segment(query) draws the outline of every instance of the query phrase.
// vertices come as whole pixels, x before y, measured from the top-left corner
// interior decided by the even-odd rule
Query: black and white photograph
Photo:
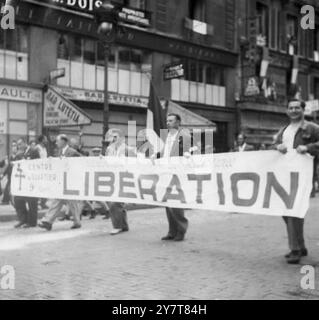
[[[111,302],[104,316],[151,318],[159,316],[176,316],[202,319],[213,311],[210,301],[223,300],[319,300],[319,0],[0,0],[0,300],[70,300]]]

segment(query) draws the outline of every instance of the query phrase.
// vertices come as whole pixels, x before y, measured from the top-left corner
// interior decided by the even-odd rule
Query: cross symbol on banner
[[[23,170],[21,168],[21,164],[18,164],[17,172],[19,173],[14,176],[17,178],[19,178],[19,191],[21,191],[22,185],[22,179],[26,177],[27,176],[23,175]]]

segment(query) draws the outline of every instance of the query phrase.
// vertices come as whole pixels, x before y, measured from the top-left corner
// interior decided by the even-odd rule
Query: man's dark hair
[[[45,139],[45,136],[44,135],[40,135],[38,138],[38,143],[43,143]]]
[[[181,122],[182,121],[181,116],[175,113],[169,113],[167,116],[167,117],[172,116],[174,116],[175,117],[177,121]]]
[[[289,104],[293,102],[299,102],[302,109],[305,110],[306,106],[306,105],[305,101],[298,99],[294,98],[296,99],[292,99],[288,101],[287,107],[289,107]]]

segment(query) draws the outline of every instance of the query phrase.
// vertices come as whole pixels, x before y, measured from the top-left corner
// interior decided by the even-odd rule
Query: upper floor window
[[[58,79],[58,85],[93,90],[103,90],[105,58],[105,53],[102,43],[89,38],[84,38],[71,34],[66,35],[61,34],[58,43],[58,68],[65,68],[66,72],[65,77]],[[151,72],[151,53],[147,51],[134,48],[112,46],[111,52],[109,53],[108,60],[109,91],[140,96],[148,96],[149,88],[149,79],[145,72]]]
[[[223,86],[225,85],[224,76],[224,70],[222,67],[215,65],[198,62],[194,60],[185,60],[185,80],[195,82],[208,84],[212,85]]]
[[[189,17],[190,19],[204,22],[206,21],[206,0],[190,0],[189,3]]]
[[[22,25],[18,25],[14,30],[9,29],[7,30],[1,30],[0,35],[0,78],[4,78],[16,80],[21,80],[25,81],[28,80],[28,53],[29,47],[28,28]]]
[[[287,16],[286,31],[288,43],[288,51],[290,55],[297,54],[298,28],[298,18],[294,16],[290,15]]]
[[[125,6],[134,8],[144,10],[146,9],[146,0],[124,0],[124,4]]]
[[[260,3],[257,3],[256,9],[257,19],[257,36],[261,36],[265,38],[266,42],[267,43],[268,43],[269,37],[269,31],[268,33],[269,27],[269,14],[268,7]]]

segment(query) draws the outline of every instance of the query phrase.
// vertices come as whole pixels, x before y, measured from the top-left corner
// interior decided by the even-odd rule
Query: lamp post
[[[109,112],[108,89],[108,69],[109,59],[111,48],[116,36],[117,32],[118,17],[118,13],[114,5],[109,0],[105,0],[100,7],[96,12],[96,17],[98,25],[98,32],[101,37],[101,40],[103,44],[104,56],[104,64],[105,68],[104,75],[104,96],[103,119],[102,144],[102,154],[105,155],[108,143],[106,139],[106,135],[109,129]]]

